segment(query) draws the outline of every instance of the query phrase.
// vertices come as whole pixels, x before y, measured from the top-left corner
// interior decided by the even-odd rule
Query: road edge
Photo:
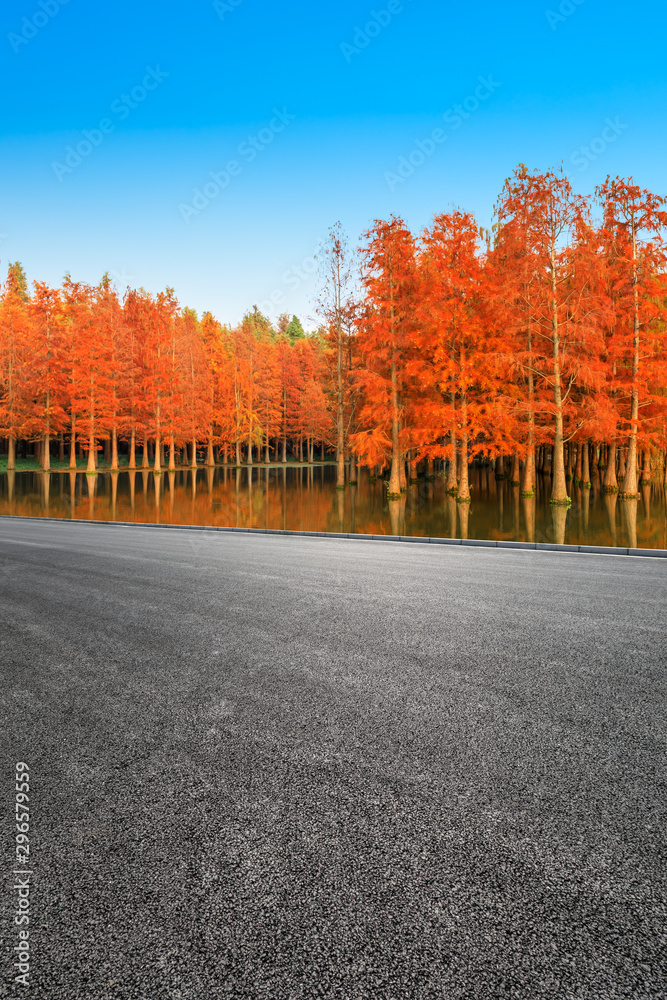
[[[0,515],[0,523],[9,520],[104,526],[158,528],[172,530],[212,531],[216,532],[357,540],[449,545],[457,546],[524,550],[568,552],[585,554],[634,556],[660,558],[667,558],[667,549],[652,549],[547,543],[535,543],[499,540],[441,538],[437,537],[378,535],[329,532],[317,532],[281,529],[224,527],[208,525],[161,524],[153,522],[128,522],[71,518],[34,517],[15,515]]]

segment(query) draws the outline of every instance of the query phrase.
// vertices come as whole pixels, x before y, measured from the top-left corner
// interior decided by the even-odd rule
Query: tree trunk
[[[207,458],[206,463],[208,467],[214,467],[215,463],[213,444],[212,436],[209,435],[207,449]]]
[[[406,456],[404,452],[400,452],[399,463],[399,479],[401,492],[407,491],[407,484],[408,486],[406,471]]]
[[[521,478],[521,492],[524,497],[534,496],[535,492],[535,480],[536,476],[535,463],[535,448],[534,444],[528,450],[522,471]]]
[[[530,320],[530,314],[528,314],[527,340],[529,369],[528,374],[528,424],[526,457],[521,477],[521,492],[525,497],[534,496],[535,490],[535,440],[534,381],[532,351],[532,332]]]
[[[149,462],[148,441],[147,437],[144,437],[143,442],[143,447],[142,464],[142,468],[147,469],[149,468]]]
[[[563,401],[561,383],[560,332],[558,321],[558,305],[556,275],[555,251],[552,245],[551,252],[551,340],[553,351],[553,364],[555,416],[553,462],[551,466],[551,504],[567,504],[569,499],[565,482],[565,457],[563,453]]]
[[[191,444],[191,468],[197,468],[197,439],[193,436]]]
[[[467,399],[464,394],[461,404],[462,424],[462,429],[460,449],[460,476],[458,488],[457,503],[469,503],[470,497],[468,475],[468,444],[467,421]]]
[[[162,469],[161,454],[161,440],[160,436],[157,436],[155,441],[154,458],[154,472],[160,473]]]
[[[650,483],[652,478],[651,459],[649,448],[645,448],[644,450],[642,476],[642,483]]]
[[[391,408],[392,448],[390,477],[388,489],[388,498],[393,499],[400,498],[401,486],[401,464],[402,458],[399,445],[399,428],[398,383],[395,346],[393,340],[395,332],[394,327],[394,308],[392,303],[390,312],[391,316],[391,327],[392,347],[390,373],[391,385]]]
[[[119,467],[118,452],[118,439],[116,426],[114,426],[112,430],[111,451],[111,471],[117,471]]]
[[[343,375],[343,341],[341,307],[340,297],[341,293],[340,272],[338,268],[336,275],[336,313],[337,335],[337,443],[336,447],[337,463],[337,489],[345,489],[345,446],[344,423],[344,398]],[[392,361],[392,379],[393,375],[393,359]]]
[[[10,434],[8,442],[8,450],[7,471],[11,472],[15,470],[15,441],[14,437]]]
[[[554,455],[552,467],[552,488],[550,502],[554,504],[567,504],[569,500],[565,478],[563,432],[563,404],[561,382],[560,336],[558,314],[556,265],[555,264],[555,251],[552,245],[550,260],[551,268],[552,302],[552,339],[555,417],[554,446]]]
[[[518,450],[515,450],[513,454],[511,477],[511,486],[520,486],[520,462]]]
[[[623,482],[625,477],[626,455],[625,448],[620,446],[618,450],[619,456],[618,468],[617,475],[617,479],[618,483]]]
[[[594,477],[598,475],[599,471],[597,449],[597,445],[594,441],[591,445],[591,452],[590,471]]]
[[[575,482],[580,486],[582,479],[582,470],[583,454],[585,443],[579,442],[577,450],[577,457],[575,471]]]
[[[618,485],[616,471],[616,454],[617,446],[614,441],[609,445],[607,453],[603,484],[603,491],[609,494],[618,492]]]
[[[169,438],[169,452],[168,471],[175,471],[176,466],[175,459],[175,443],[174,434],[172,433]]]
[[[631,424],[623,496],[629,498],[639,498],[637,479],[637,440],[639,413],[639,388],[638,384],[639,368],[639,348],[640,344],[639,329],[639,314],[636,261],[636,239],[634,229],[632,233],[633,245],[633,295],[634,299],[633,312],[633,349],[631,403]]]
[[[458,492],[457,465],[457,445],[456,432],[453,424],[450,433],[450,437],[451,457],[448,461],[448,473],[446,483],[446,491],[448,495],[454,496]]]
[[[40,463],[43,470],[48,472],[50,469],[50,436],[47,432],[43,437],[40,447]]]
[[[136,431],[133,425],[131,432],[128,461],[128,468],[132,470],[136,469]]]
[[[77,449],[75,425],[75,420],[73,416],[72,418],[70,436],[69,459],[69,466],[70,470],[76,470],[77,466],[77,460],[76,453]]]
[[[581,446],[582,454],[582,471],[581,478],[583,487],[590,489],[591,484],[590,475],[590,467],[589,463],[590,455],[589,441],[583,441]]]
[[[89,439],[88,457],[87,468],[87,473],[92,474],[96,472],[96,464],[95,460],[96,456],[96,444],[94,432],[91,428]]]

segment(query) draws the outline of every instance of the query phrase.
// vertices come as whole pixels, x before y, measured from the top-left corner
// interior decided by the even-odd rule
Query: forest
[[[107,274],[96,287],[66,277],[58,289],[36,280],[29,290],[22,264],[10,263],[0,304],[0,446],[10,471],[21,456],[33,455],[45,471],[57,459],[75,469],[82,459],[93,474],[99,466],[173,470],[178,466],[336,460],[338,489],[354,484],[359,464],[385,478],[388,499],[395,499],[421,474],[431,478],[442,467],[449,494],[462,504],[470,502],[469,467],[474,460],[494,460],[495,475],[520,486],[522,496],[533,496],[538,473],[549,475],[551,504],[568,506],[571,482],[589,489],[594,466],[601,471],[604,492],[637,499],[641,482],[665,475],[667,439],[667,281],[664,198],[634,184],[633,179],[609,178],[589,197],[576,195],[563,171],[536,172],[520,165],[505,183],[496,205],[492,230],[483,230],[472,215],[458,208],[436,216],[424,231],[415,236],[400,217],[376,221],[353,249],[337,223],[322,249],[317,332],[306,335],[297,317],[282,316],[275,325],[254,307],[236,327],[179,305],[172,288],[155,295],[140,289],[116,290]]]

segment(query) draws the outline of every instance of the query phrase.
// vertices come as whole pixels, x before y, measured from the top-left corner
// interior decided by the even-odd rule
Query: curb
[[[524,550],[567,552],[587,554],[632,556],[662,558],[667,558],[667,549],[651,549],[578,545],[473,539],[466,540],[436,537],[379,535],[252,528],[223,527],[204,525],[184,525],[143,522],[100,521],[83,519],[27,517],[15,515],[1,515],[0,522],[8,520],[47,522],[62,524],[82,524],[103,526],[158,528],[172,530],[188,530],[233,533],[343,539],[362,541],[375,541],[413,543]]]

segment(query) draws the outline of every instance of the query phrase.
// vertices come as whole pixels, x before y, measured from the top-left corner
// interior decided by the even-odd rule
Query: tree
[[[7,470],[15,469],[15,452],[17,439],[21,432],[25,414],[22,410],[22,395],[21,390],[25,361],[29,343],[30,331],[27,285],[22,265],[17,262],[9,265],[7,278],[0,307],[0,435],[8,437],[8,453]]]
[[[527,318],[531,332],[529,357],[522,362],[523,371],[529,369],[541,387],[547,387],[552,395],[550,409],[553,419],[553,456],[551,504],[566,505],[571,501],[567,493],[564,461],[565,423],[573,407],[572,392],[588,348],[587,335],[589,328],[582,320],[589,307],[579,294],[585,286],[585,279],[575,267],[575,243],[585,238],[586,210],[583,200],[574,195],[568,180],[562,173],[530,173],[520,166],[507,184],[498,211],[500,226],[519,215],[519,226],[526,226],[535,280],[531,282],[530,314]]]
[[[306,335],[300,320],[296,315],[293,315],[290,321],[285,328],[285,335],[293,342],[300,339],[304,339]]]
[[[115,289],[111,283],[109,276],[105,274],[95,293],[93,324],[107,363],[108,389],[110,397],[105,414],[108,424],[107,428],[111,441],[111,470],[118,470],[118,443],[122,409],[125,402],[122,397],[123,371],[129,362],[126,353],[126,330],[122,308]]]
[[[345,420],[346,385],[350,381],[345,376],[345,316],[352,306],[352,279],[353,257],[350,251],[347,238],[339,221],[330,230],[320,254],[321,266],[321,291],[318,305],[319,311],[326,323],[329,341],[335,346],[335,390],[337,489],[345,489],[345,453],[346,449]]]
[[[479,255],[480,232],[473,216],[457,211],[436,217],[431,228],[425,232],[421,287],[420,326],[417,336],[419,356],[412,365],[416,376],[425,390],[426,413],[420,422],[420,437],[427,447],[420,449],[430,454],[449,455],[455,469],[457,435],[459,440],[461,477],[458,486],[458,503],[470,502],[468,474],[470,444],[488,428],[487,400],[491,392],[489,375],[485,365],[481,304],[482,290],[482,262]],[[444,428],[450,428],[449,448],[442,441]]]
[[[65,403],[67,378],[64,363],[64,320],[61,293],[40,282],[34,282],[34,294],[28,304],[30,322],[27,361],[23,375],[22,393],[25,413],[24,431],[28,437],[40,439],[39,449],[42,467],[46,471],[50,469],[50,446],[51,436],[63,429],[66,423]]]
[[[390,499],[399,498],[405,474],[402,465],[405,453],[410,444],[410,435],[405,423],[408,384],[406,367],[414,333],[414,297],[417,279],[417,269],[415,241],[402,219],[392,216],[389,221],[378,221],[365,235],[366,243],[361,249],[363,263],[362,282],[366,292],[366,310],[359,324],[359,343],[363,366],[356,374],[365,397],[360,412],[360,423],[365,429],[354,435],[354,448],[370,464],[389,458],[391,465],[388,495]]]
[[[638,437],[645,437],[647,429],[640,415],[640,408],[661,405],[662,400],[654,391],[661,382],[664,386],[666,342],[663,322],[664,312],[659,303],[661,272],[667,260],[664,248],[663,232],[667,224],[667,214],[662,209],[666,199],[634,185],[631,179],[618,178],[605,180],[596,192],[602,203],[606,233],[613,255],[612,267],[615,281],[617,319],[612,348],[614,360],[618,367],[615,388],[630,401],[628,427],[629,443],[623,490],[624,498],[638,498],[637,467]]]

